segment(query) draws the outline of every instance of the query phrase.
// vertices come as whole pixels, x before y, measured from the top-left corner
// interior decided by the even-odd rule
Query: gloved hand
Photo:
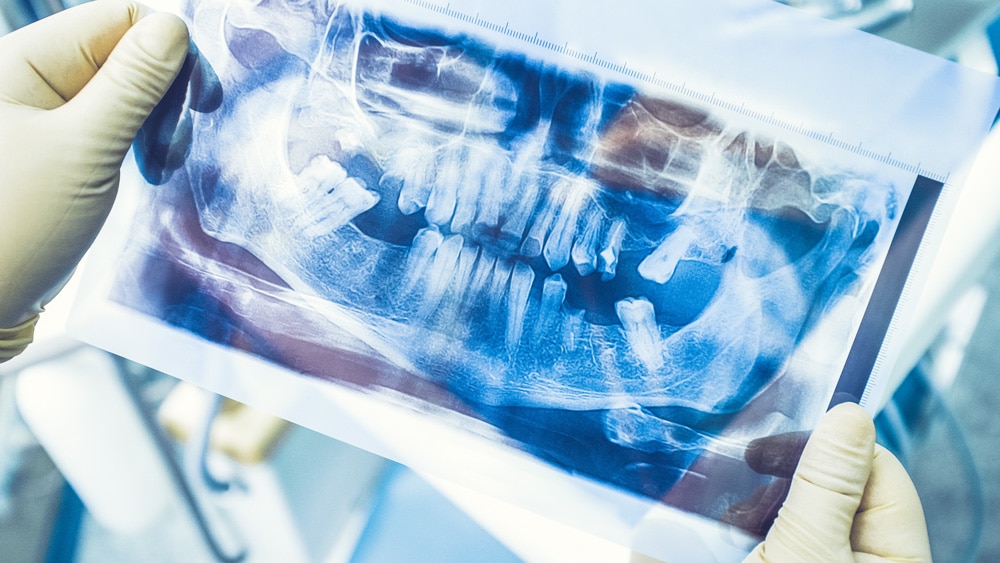
[[[765,540],[750,555],[744,563],[890,561],[931,562],[929,542],[922,508],[915,489],[905,470],[892,454],[875,443],[875,431],[870,416],[856,404],[846,403],[834,408],[824,416],[808,441],[792,480],[788,495]],[[767,453],[757,449],[756,455],[766,457]]]
[[[751,443],[746,452],[747,463],[757,472],[781,477],[744,506],[733,506],[727,517],[732,524],[738,522],[744,527],[773,519],[770,500],[788,494],[764,541],[745,559],[743,563],[802,563],[903,561],[916,563],[931,561],[929,543],[922,508],[914,487],[904,469],[891,453],[875,443],[875,430],[870,416],[857,404],[845,403],[826,413],[806,443],[804,433],[797,432],[758,439]],[[634,552],[631,563],[652,563],[656,560]]]
[[[179,18],[124,0],[95,0],[0,37],[0,161],[0,362],[20,352],[31,340],[34,324],[43,305],[61,288],[101,228],[117,193],[121,163],[139,127],[170,85],[184,61],[188,44],[187,29]]]

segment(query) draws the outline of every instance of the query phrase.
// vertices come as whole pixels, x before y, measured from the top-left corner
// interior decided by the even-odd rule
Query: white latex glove
[[[745,559],[743,563],[914,562],[931,562],[930,548],[922,507],[912,482],[902,466],[891,453],[875,443],[875,428],[870,416],[855,403],[843,403],[826,413],[802,450],[802,439],[795,433],[756,440],[747,451],[754,450],[752,466],[764,468],[766,473],[792,478],[787,496],[764,541]],[[654,563],[654,559],[634,552],[632,563]],[[798,455],[802,452],[793,476],[788,466]]]
[[[823,417],[807,443],[794,475],[788,495],[765,540],[750,555],[744,563],[855,562],[931,562],[930,549],[923,511],[915,489],[904,468],[892,454],[875,443],[875,430],[870,416],[856,404],[845,403],[834,408]]]
[[[174,79],[186,57],[188,42],[187,29],[178,17],[164,13],[154,13],[139,4],[122,0],[98,0],[59,13],[0,38],[0,265],[0,362],[17,354],[30,342],[39,311],[65,282],[94,239],[111,208],[118,188],[120,166],[138,129]]]

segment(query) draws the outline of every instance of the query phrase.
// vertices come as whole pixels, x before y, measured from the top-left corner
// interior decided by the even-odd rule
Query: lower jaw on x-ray
[[[251,352],[309,373],[280,342],[254,340],[245,325],[282,307],[306,318],[284,294],[296,294],[352,337],[358,353],[443,391],[462,414],[487,421],[530,453],[574,472],[654,498],[663,497],[702,454],[738,461],[746,442],[764,432],[800,429],[802,412],[770,413],[767,425],[732,426],[741,412],[786,373],[798,346],[815,335],[843,298],[862,302],[896,223],[897,188],[839,164],[823,161],[719,111],[494,47],[484,41],[406,26],[390,18],[337,6],[325,14],[298,3],[254,10],[203,2],[192,15],[193,38],[201,53],[190,58],[184,77],[139,137],[138,162],[162,201],[190,199],[201,233],[158,253],[186,266],[187,281],[157,290],[149,275],[142,306],[174,324],[225,344],[252,340]],[[829,372],[826,379],[795,387],[802,405],[821,405],[830,399]],[[164,224],[191,223],[176,216],[182,205],[160,213]],[[313,375],[353,381],[335,365]],[[838,325],[833,349],[850,347]]]

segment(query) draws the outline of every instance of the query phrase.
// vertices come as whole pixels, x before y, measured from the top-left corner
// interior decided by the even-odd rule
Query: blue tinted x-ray
[[[173,90],[142,129],[135,148],[161,226],[154,249],[142,247],[119,288],[120,300],[213,341],[240,348],[303,373],[372,389],[387,388],[487,422],[525,451],[575,473],[649,497],[664,498],[700,456],[737,463],[747,442],[761,433],[796,429],[810,421],[800,411],[775,409],[740,433],[741,414],[787,374],[796,349],[819,330],[844,301],[864,304],[908,193],[831,157],[828,161],[714,108],[636,84],[529,56],[478,37],[412,25],[391,16],[345,4],[278,0],[259,4],[201,1],[189,13],[195,48]],[[796,401],[813,406],[829,401],[830,375],[795,385]],[[317,315],[349,332],[354,345],[305,330]],[[821,342],[847,353],[853,317]],[[680,504],[719,518],[726,502],[680,500]],[[324,306],[305,311],[291,293]]]

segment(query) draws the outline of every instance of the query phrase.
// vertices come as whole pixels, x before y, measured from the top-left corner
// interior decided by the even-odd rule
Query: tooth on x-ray
[[[564,302],[567,288],[567,284],[560,274],[554,274],[544,280],[541,293],[537,324],[538,328],[537,333],[542,336],[546,336],[561,324],[561,316],[560,312]]]
[[[367,190],[359,184],[356,179],[347,178],[347,173],[339,163],[332,162],[324,155],[319,155],[295,178],[301,190],[301,198],[311,203],[296,220],[296,224],[302,229],[302,235],[308,237],[318,237],[342,227],[362,213],[372,208],[379,201],[380,195]]]
[[[464,238],[460,235],[451,235],[446,237],[441,241],[434,254],[433,260],[428,264],[424,262],[414,267],[419,270],[421,264],[425,266],[422,271],[426,273],[426,278],[424,282],[422,310],[426,312],[421,316],[426,316],[438,306],[459,266],[459,259],[464,246]]]
[[[842,161],[783,143],[740,120],[657,91],[503,50],[478,38],[413,27],[343,2],[330,10],[279,0],[281,23],[259,19],[250,5],[209,0],[228,9],[199,11],[223,19],[239,16],[241,29],[266,28],[275,41],[266,72],[248,67],[247,45],[212,34],[220,22],[195,24],[211,41],[202,47],[229,89],[218,111],[191,114],[193,147],[178,181],[193,193],[201,226],[213,237],[242,246],[291,286],[364,320],[374,350],[392,349],[399,365],[461,400],[467,410],[507,431],[530,436],[527,448],[558,459],[561,440],[524,432],[504,409],[570,413],[610,412],[598,429],[609,443],[669,455],[708,448],[700,425],[722,425],[781,375],[796,345],[842,297],[859,294],[858,272],[870,271],[895,220],[893,187],[851,170]],[[258,123],[279,124],[252,142],[244,141]],[[684,468],[690,459],[681,455],[662,462]],[[586,470],[612,480],[614,467]]]
[[[531,289],[535,275],[533,270],[523,262],[517,261],[514,266],[511,277],[508,299],[509,303],[509,311],[507,323],[507,342],[508,348],[516,348],[521,338]]]
[[[598,207],[587,207],[583,213],[582,226],[573,244],[571,254],[573,263],[580,276],[588,276],[597,269],[597,255],[596,246],[601,234],[603,216]]]
[[[661,244],[638,265],[638,273],[644,278],[659,284],[667,282],[673,275],[680,260],[685,257],[689,247],[695,242],[696,233],[690,228],[686,226],[682,226],[676,231],[667,236]]]
[[[571,183],[561,179],[555,179],[550,186],[547,196],[543,201],[542,209],[537,214],[522,244],[521,251],[524,256],[531,258],[538,257],[542,253],[546,239],[563,210],[564,203],[573,189]]]
[[[615,308],[622,325],[631,350],[635,354],[650,373],[655,373],[663,364],[663,349],[660,336],[660,331],[655,318],[655,312],[652,304],[647,299],[639,299],[627,298],[616,303]]]
[[[409,293],[414,290],[420,280],[428,270],[434,256],[444,239],[441,233],[435,228],[426,228],[421,230],[413,240],[413,245],[408,252],[405,270],[405,281],[403,287],[403,294]]]
[[[400,211],[406,215],[410,215],[426,207],[431,194],[433,173],[433,166],[427,161],[428,155],[419,148],[411,147],[403,147],[386,176],[392,178],[398,178],[402,185],[399,195],[398,204]]]
[[[489,303],[487,309],[488,313],[486,319],[489,324],[498,327],[506,326],[509,313],[513,311],[514,305],[508,303],[511,297],[511,275],[513,271],[513,264],[504,258],[499,258],[495,261],[493,271],[489,275],[489,282],[485,296]]]
[[[466,302],[476,302],[482,299],[484,293],[488,287],[498,259],[496,256],[482,249],[474,266],[471,279],[468,288]]]
[[[441,226],[451,223],[458,200],[462,178],[462,172],[465,162],[466,151],[461,148],[446,150],[442,152],[439,161],[435,164],[436,176],[426,206],[425,216],[429,223]]]
[[[577,230],[578,217],[581,209],[592,195],[594,191],[587,182],[569,182],[567,189],[567,194],[559,210],[558,215],[546,240],[543,255],[551,270],[557,271],[564,267],[569,261],[572,246]]]
[[[500,223],[500,214],[503,206],[509,202],[510,196],[508,185],[511,173],[509,164],[505,156],[494,154],[490,147],[484,147],[472,155],[471,166],[468,170],[467,199],[476,206],[474,234],[479,237],[483,237],[494,231]]]
[[[622,243],[624,239],[626,226],[625,220],[621,218],[615,218],[608,229],[598,256],[598,270],[601,274],[601,279],[606,281],[615,277]]]

